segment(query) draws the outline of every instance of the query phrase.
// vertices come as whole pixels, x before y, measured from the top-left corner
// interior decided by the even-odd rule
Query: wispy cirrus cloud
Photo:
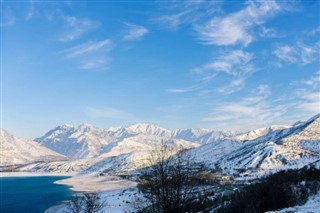
[[[296,87],[294,91],[293,97],[297,100],[296,103],[296,108],[301,110],[303,114],[304,113],[310,116],[311,115],[320,112],[320,71],[318,71],[310,77],[306,79],[303,79],[299,81],[292,82],[291,86],[292,85]]]
[[[62,18],[67,27],[66,31],[59,36],[58,40],[63,42],[72,41],[79,38],[80,37],[86,32],[97,27],[98,25],[97,23],[87,18],[81,19],[74,16],[62,16]]]
[[[66,59],[72,60],[76,62],[81,69],[91,69],[104,70],[108,69],[109,55],[109,53],[112,49],[112,44],[111,40],[107,39],[103,40],[86,42],[86,43],[69,48],[60,52],[60,54],[63,54]]]
[[[302,65],[311,63],[317,60],[319,60],[319,54],[320,42],[318,42],[312,45],[307,45],[303,43],[299,42],[295,43],[297,44],[291,45],[284,45],[276,47],[276,48],[273,53],[280,61],[289,63],[293,63],[302,64]]]
[[[173,88],[167,89],[167,92],[174,93],[184,93],[196,91],[205,87],[206,85],[206,84],[203,80],[201,83],[197,84],[194,85],[189,87],[183,88]]]
[[[13,13],[10,8],[6,7],[5,7],[1,9],[1,14],[0,18],[1,16],[0,26],[3,27],[7,27],[15,24],[16,19],[14,15],[13,14]]]
[[[139,40],[149,32],[149,31],[146,27],[129,23],[124,23],[126,29],[125,30],[125,36],[124,34],[123,39],[128,41]]]
[[[284,104],[275,105],[267,99],[270,97],[271,93],[269,86],[264,84],[265,85],[260,85],[253,91],[251,95],[246,96],[238,101],[230,102],[224,102],[214,105],[210,114],[203,118],[202,121],[203,122],[211,125],[218,129],[224,129],[246,131],[251,129],[269,126],[269,125],[283,122],[283,115],[288,111],[288,106]]]
[[[240,90],[244,87],[246,79],[253,73],[256,69],[253,63],[252,64],[253,53],[246,52],[242,50],[234,50],[223,54],[213,60],[213,62],[203,65],[200,67],[193,69],[196,73],[203,73],[207,76],[211,76],[213,71],[213,73],[222,73],[228,76],[229,82],[225,85],[215,89],[216,92],[224,94],[230,94]]]
[[[200,73],[205,71],[209,71],[222,72],[231,75],[238,75],[240,71],[241,72],[251,72],[252,64],[250,63],[252,59],[253,55],[252,53],[246,52],[242,50],[234,50],[222,54],[213,60],[213,62],[203,65],[200,67],[192,69],[196,72]]]
[[[247,6],[243,9],[237,12],[228,15],[224,17],[214,17],[210,20],[204,24],[200,24],[196,25],[195,29],[197,32],[200,40],[204,43],[210,45],[230,45],[241,44],[247,46],[254,40],[254,36],[252,32],[253,28],[262,24],[269,18],[281,10],[281,6],[274,1],[248,1]]]
[[[309,32],[308,31],[308,35],[312,36],[316,36],[316,35],[320,34],[320,26],[314,29]]]
[[[320,113],[320,92],[318,91],[310,91],[305,89],[301,89],[296,91],[296,94],[301,100],[297,103],[296,108],[300,109],[305,112],[309,112],[312,116],[313,115],[317,113]]]
[[[205,19],[209,16],[211,16],[220,10],[220,1],[205,1],[201,0],[191,1],[180,1],[171,0],[162,2],[162,8],[166,10],[165,14],[160,15],[154,19],[157,23],[159,23],[166,28],[172,30],[177,30],[181,25],[186,24],[194,25],[199,22]]]
[[[280,37],[280,35],[275,29],[264,27],[266,26],[263,26],[259,28],[259,32],[258,33],[260,37],[273,38]]]
[[[288,62],[293,63],[297,61],[296,52],[295,48],[291,46],[287,45],[283,45],[285,46],[279,46],[274,52],[274,53],[280,60]]]
[[[104,40],[103,40],[95,42],[89,42],[76,46],[73,47],[63,51],[66,55],[67,58],[71,58],[79,56],[86,54],[89,54],[98,51],[103,50],[103,49],[111,44],[111,41],[107,39],[106,39]]]
[[[197,75],[197,83],[191,86],[183,88],[167,89],[167,92],[174,93],[182,93],[191,92],[199,90],[204,89],[209,86],[216,80],[218,75],[223,75],[226,79],[226,84],[219,87],[215,87],[214,89],[210,89],[210,92],[214,92],[227,95],[238,91],[244,88],[246,79],[253,73],[257,70],[255,66],[252,61],[253,57],[253,53],[246,52],[242,50],[234,50],[232,51],[224,52],[217,57],[211,62],[198,67],[192,69],[192,72]]]
[[[189,11],[183,11],[181,12],[167,15],[163,15],[158,18],[157,19],[158,22],[163,23],[163,25],[167,28],[176,30],[183,22],[183,20],[182,20],[185,15],[189,13]]]
[[[25,19],[28,20],[32,19],[32,18],[34,15],[36,10],[35,9],[35,2],[33,0],[29,0],[29,4],[27,12]]]
[[[308,79],[305,79],[300,81],[301,83],[310,87],[314,89],[319,89],[320,91],[320,71],[319,71],[316,73]]]

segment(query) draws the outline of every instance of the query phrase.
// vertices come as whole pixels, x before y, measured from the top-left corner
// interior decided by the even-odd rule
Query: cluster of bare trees
[[[106,201],[101,198],[98,193],[85,193],[81,194],[77,194],[72,197],[68,204],[66,213],[96,213],[101,212],[106,205],[107,205]]]
[[[135,206],[137,212],[168,213],[174,213],[197,212],[202,211],[205,205],[203,205],[206,201],[206,197],[201,189],[201,184],[199,180],[199,171],[201,170],[201,166],[196,164],[191,155],[188,151],[182,149],[178,150],[169,143],[162,142],[161,146],[152,151],[149,161],[150,161],[150,166],[143,173],[140,178],[139,189],[143,192],[144,200],[140,204]]]

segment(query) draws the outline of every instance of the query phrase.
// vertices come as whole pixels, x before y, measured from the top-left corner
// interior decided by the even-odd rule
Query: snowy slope
[[[107,144],[115,141],[123,136],[122,129],[118,129],[114,132],[106,129],[101,129],[88,124],[83,124],[77,127],[74,127],[70,125],[63,125],[51,130],[43,136],[34,140],[38,142],[42,145],[57,152],[74,159],[88,158],[95,157],[101,154]]]
[[[288,128],[272,130],[266,134],[253,140],[245,142],[243,144],[240,148],[230,153],[219,160],[220,166],[230,172],[236,169],[247,169],[257,171],[269,171],[290,168],[299,168],[316,161],[320,159],[320,114],[312,118],[305,122],[301,122],[298,124]]]
[[[243,141],[253,140],[265,135],[266,135],[273,131],[278,130],[289,128],[291,127],[289,126],[274,125],[269,127],[252,130],[244,134],[240,134],[233,137],[233,139]]]
[[[0,166],[31,163],[31,162],[40,161],[48,162],[58,160],[64,160],[68,159],[64,156],[46,148],[33,141],[30,141],[14,136],[5,130],[0,128],[0,142],[1,140],[0,147],[1,157]]]

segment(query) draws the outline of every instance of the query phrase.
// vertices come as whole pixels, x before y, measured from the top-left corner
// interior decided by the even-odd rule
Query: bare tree
[[[100,196],[96,193],[86,193],[84,194],[85,200],[85,212],[88,213],[95,213],[99,212],[107,205],[105,200],[102,200]]]
[[[150,161],[150,167],[145,170],[141,176],[139,187],[143,193],[147,202],[144,206],[139,208],[138,212],[169,213],[175,213],[192,212],[192,209],[199,211],[200,206],[198,206],[199,202],[199,182],[197,178],[200,168],[200,166],[195,163],[191,155],[188,151],[174,147],[171,142],[162,142],[161,146],[152,151],[149,161]]]
[[[97,213],[101,211],[107,204],[105,200],[102,200],[98,193],[85,193],[83,194],[77,194],[73,196],[68,204],[67,211],[65,212],[70,213]]]
[[[84,212],[84,205],[85,201],[83,195],[77,194],[73,196],[72,197],[70,201],[69,200],[67,207],[67,211],[65,212],[70,213],[80,213]]]

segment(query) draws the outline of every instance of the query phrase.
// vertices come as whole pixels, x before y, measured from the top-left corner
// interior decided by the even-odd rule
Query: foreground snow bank
[[[269,211],[265,213],[293,213],[291,212],[300,213],[319,213],[320,211],[320,190],[317,195],[311,196],[307,202],[303,205],[299,206],[291,207],[276,211]]]

